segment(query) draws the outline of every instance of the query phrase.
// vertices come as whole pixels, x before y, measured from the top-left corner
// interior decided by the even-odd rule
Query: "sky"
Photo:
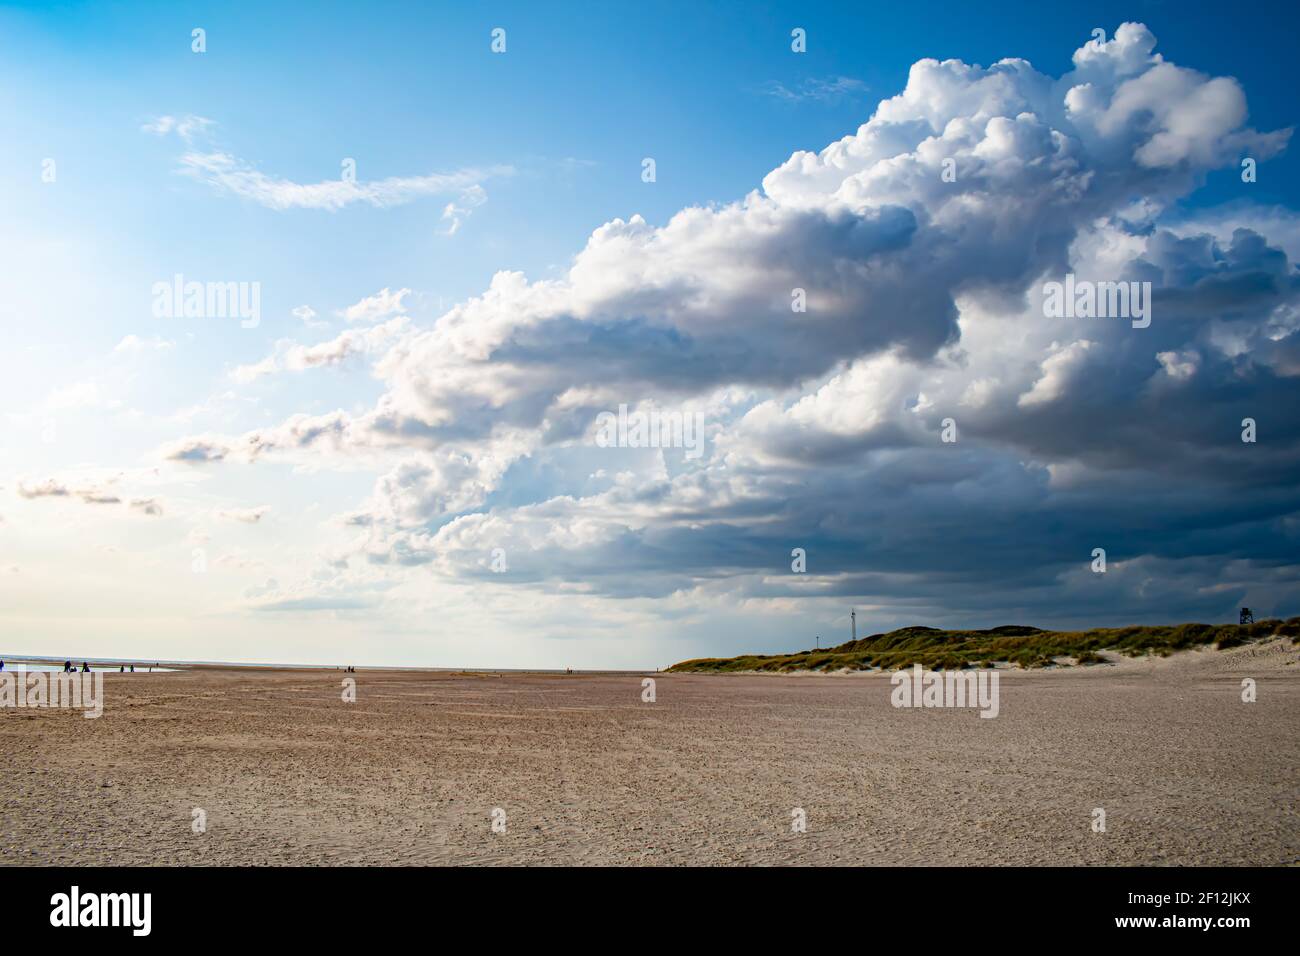
[[[1300,614],[1300,274],[1300,170],[1294,145],[1294,7],[1144,3],[1020,4],[8,4],[0,9],[0,255],[0,652],[56,656],[488,667],[650,668],[693,657],[823,646],[860,635],[907,625],[1077,627]],[[1087,282],[1150,283],[1150,319],[1048,316],[1044,288],[1069,274]],[[699,424],[661,448],[601,430],[620,410]]]

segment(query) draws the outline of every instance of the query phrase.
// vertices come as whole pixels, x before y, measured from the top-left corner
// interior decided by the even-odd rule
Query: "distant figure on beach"
[[[70,660],[65,661],[64,668],[64,673],[73,672],[74,668]]]
[[[0,659],[0,671],[3,671],[4,667],[4,661]]]
[[[120,673],[125,673],[126,667],[125,669],[125,665],[121,665],[123,666],[120,666]]]
[[[81,670],[84,674],[90,672],[90,668],[89,667],[88,662],[83,662]]]
[[[134,664],[130,665],[130,672],[133,673],[134,673]]]

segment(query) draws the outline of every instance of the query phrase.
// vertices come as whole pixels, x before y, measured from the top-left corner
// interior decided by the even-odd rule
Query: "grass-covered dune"
[[[667,669],[671,672],[716,673],[758,671],[774,672],[855,670],[876,667],[892,670],[918,664],[931,669],[956,669],[1006,663],[1027,667],[1045,666],[1064,656],[1083,664],[1101,663],[1098,651],[1109,650],[1132,656],[1147,654],[1167,655],[1175,651],[1211,645],[1224,649],[1276,635],[1291,636],[1293,643],[1300,643],[1300,616],[1285,620],[1269,619],[1246,625],[1188,624],[1094,629],[1086,631],[1048,631],[1026,626],[1007,625],[984,630],[943,630],[922,626],[913,626],[856,640],[826,650],[806,650],[784,655],[748,655],[726,659],[712,658],[683,661]]]

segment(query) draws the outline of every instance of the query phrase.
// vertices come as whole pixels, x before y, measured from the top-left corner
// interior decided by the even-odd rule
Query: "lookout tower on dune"
[[[1254,617],[1251,609],[1247,607],[1243,607],[1240,611],[1239,625],[1254,624]]]

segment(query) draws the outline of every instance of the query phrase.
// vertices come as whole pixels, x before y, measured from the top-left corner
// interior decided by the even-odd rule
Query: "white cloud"
[[[514,168],[503,164],[410,176],[397,176],[369,181],[341,177],[312,183],[304,183],[264,173],[253,164],[221,148],[190,148],[180,159],[181,172],[218,190],[276,210],[299,208],[335,211],[355,203],[384,208],[402,205],[424,197],[451,196],[466,210],[485,201],[484,182],[514,175]],[[192,115],[181,117],[167,115],[158,117],[142,125],[143,131],[160,136],[175,134],[189,147],[206,142],[216,125],[211,119]]]
[[[207,436],[195,436],[168,443],[161,448],[159,454],[165,460],[195,463],[221,461],[230,454],[231,449],[223,439]]]
[[[175,343],[158,336],[143,338],[130,333],[122,339],[114,348],[114,353],[138,353],[150,351],[165,351],[173,348]]]
[[[238,384],[248,384],[260,378],[274,373],[279,368],[275,356],[270,356],[258,362],[240,365],[231,371],[230,378]]]
[[[407,328],[410,320],[405,316],[399,316],[384,323],[364,329],[348,329],[332,340],[310,346],[296,345],[289,348],[285,356],[285,368],[292,370],[301,370],[315,367],[339,365],[354,355],[372,354]]]
[[[1061,398],[1067,391],[1069,386],[1083,367],[1089,350],[1095,344],[1087,340],[1080,340],[1063,345],[1054,344],[1042,362],[1042,374],[1027,392],[1019,396],[1017,403],[1022,407],[1051,402]]]
[[[263,505],[255,508],[235,509],[224,509],[215,511],[214,515],[218,518],[248,524],[256,524],[271,511],[270,506]]]
[[[1196,373],[1200,366],[1200,356],[1194,349],[1183,351],[1171,351],[1159,352],[1155,355],[1165,373],[1171,380],[1182,381],[1189,379]]]
[[[187,143],[206,134],[216,124],[211,120],[204,117],[189,115],[179,117],[164,115],[144,123],[141,128],[145,132],[160,136],[174,133]]]
[[[410,321],[407,316],[400,315],[388,321],[368,328],[349,329],[330,340],[312,345],[303,345],[286,339],[279,342],[275,353],[256,363],[237,366],[231,373],[231,378],[238,383],[247,384],[282,370],[301,371],[313,368],[337,366],[356,356],[374,354],[390,341],[406,331]]]
[[[302,322],[304,326],[310,328],[328,326],[327,322],[319,322],[315,321],[317,315],[316,311],[309,306],[304,304],[291,310],[291,314]]]
[[[129,506],[134,510],[150,516],[161,516],[163,513],[163,508],[160,502],[155,498],[132,499]]]
[[[286,178],[267,175],[243,160],[224,152],[192,152],[181,156],[181,167],[185,173],[219,190],[276,210],[299,208],[335,211],[357,202],[381,208],[397,206],[425,197],[451,195],[461,197],[483,195],[482,182],[511,175],[514,169],[507,166],[462,169],[451,172],[389,178],[367,182],[342,179],[333,179],[310,183],[300,183]]]
[[[101,506],[129,504],[130,508],[151,515],[162,515],[162,505],[157,498],[133,499],[128,502],[117,489],[120,474],[106,478],[87,476],[76,480],[48,478],[38,482],[19,481],[15,490],[20,497],[29,500],[78,498],[83,504]]]
[[[458,199],[448,203],[445,207],[441,219],[449,223],[445,229],[445,234],[450,236],[458,232],[465,219],[471,215],[474,208],[483,204],[487,198],[485,191],[480,186],[474,186],[466,190]]]
[[[636,215],[599,226],[563,273],[537,281],[509,271],[423,329],[400,327],[374,341],[361,334],[279,352],[282,367],[307,367],[369,354],[386,391],[370,410],[303,414],[232,438],[199,436],[170,450],[184,461],[283,459],[339,468],[384,465],[369,497],[342,522],[356,537],[340,560],[347,567],[427,565],[451,579],[494,581],[483,560],[498,545],[510,554],[511,581],[582,594],[722,599],[875,598],[907,612],[934,607],[995,614],[1079,599],[1071,562],[1093,536],[1162,555],[1132,564],[1165,574],[1162,596],[1194,594],[1214,565],[1202,548],[1227,549],[1279,527],[1236,514],[1206,515],[1218,482],[1237,480],[1235,424],[1249,408],[1294,408],[1292,375],[1300,372],[1300,285],[1293,264],[1238,212],[1229,236],[1163,228],[1165,211],[1246,146],[1263,156],[1284,146],[1289,132],[1259,133],[1245,126],[1244,97],[1235,81],[1176,67],[1158,56],[1146,27],[1126,24],[1109,43],[1077,52],[1073,73],[1053,78],[1014,58],[981,68],[954,60],[916,62],[901,93],[881,102],[865,125],[817,153],[797,151],[739,202],[685,209],[657,227]],[[655,449],[594,449],[588,439],[597,412],[646,402],[707,412],[710,451],[698,462]],[[1152,281],[1153,325],[1134,330],[1127,321],[1045,319],[1037,293],[1045,279],[1070,271],[1082,276]],[[1251,478],[1270,487],[1270,520],[1298,510],[1287,442],[1251,449]],[[384,291],[346,310],[350,322],[397,322],[408,290]],[[806,542],[822,571],[792,581],[786,555]],[[1120,582],[1110,608],[1143,607]],[[959,441],[939,439],[943,418],[956,418]],[[807,312],[791,311],[793,289],[807,293]],[[1134,538],[1135,515],[1160,532]],[[1177,388],[1178,408],[1159,398]]]
[[[393,291],[386,287],[380,291],[358,301],[344,310],[343,315],[348,322],[361,323],[375,323],[406,311],[403,299],[412,292],[408,287]]]
[[[783,83],[779,81],[771,81],[763,88],[763,92],[776,99],[792,103],[805,101],[832,102],[852,96],[864,94],[867,88],[866,84],[860,80],[844,76],[831,76],[833,77],[809,78],[790,84]]]
[[[38,483],[28,484],[20,481],[17,486],[17,492],[20,497],[31,499],[46,497],[67,497],[72,493],[66,486],[52,479],[47,479]]]

